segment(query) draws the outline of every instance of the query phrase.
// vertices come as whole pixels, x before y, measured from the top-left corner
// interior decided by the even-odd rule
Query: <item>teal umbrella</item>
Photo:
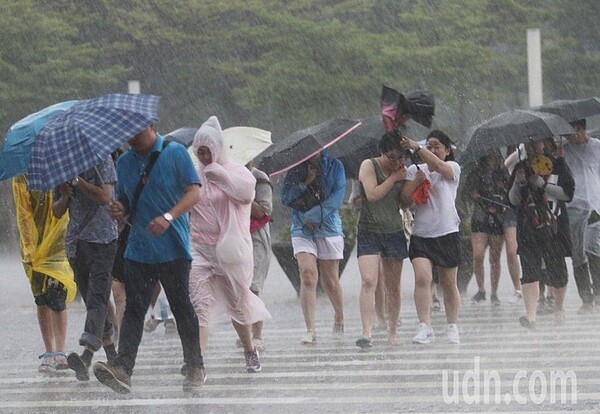
[[[12,125],[7,132],[4,143],[0,152],[0,180],[4,180],[9,178],[27,173],[29,164],[32,145],[35,140],[38,136],[43,128],[51,119],[69,109],[79,101],[73,100],[55,104],[29,115]]]

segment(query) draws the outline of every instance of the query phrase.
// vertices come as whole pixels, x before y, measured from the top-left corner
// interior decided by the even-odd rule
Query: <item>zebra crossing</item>
[[[445,319],[443,311],[434,315],[432,320],[437,338],[431,345],[417,345],[410,343],[418,325],[409,283],[412,277],[408,264],[403,276],[402,324],[399,329],[400,345],[389,345],[385,332],[374,334],[374,348],[364,353],[353,343],[360,335],[358,304],[359,283],[352,267],[342,278],[346,304],[345,336],[337,339],[332,331],[332,310],[326,298],[318,299],[318,344],[309,346],[300,344],[304,328],[299,302],[286,289],[286,280],[276,277],[270,282],[281,284],[263,295],[274,319],[265,324],[264,334],[267,350],[261,354],[262,373],[246,374],[242,350],[235,347],[236,334],[230,324],[218,324],[214,328],[204,357],[209,381],[198,394],[185,394],[181,388],[183,378],[179,372],[182,362],[181,346],[177,334],[165,334],[161,326],[154,333],[144,334],[132,382],[132,393],[126,396],[115,394],[92,378],[88,383],[78,382],[70,372],[60,376],[45,377],[37,372],[37,361],[31,357],[40,346],[33,305],[20,306],[13,316],[13,324],[24,327],[18,333],[20,343],[0,339],[0,349],[5,357],[0,360],[0,412],[13,413],[192,413],[299,413],[508,412],[512,413],[577,412],[600,412],[600,332],[598,328],[600,313],[579,316],[576,312],[579,302],[573,285],[567,295],[567,321],[556,327],[552,315],[539,317],[537,331],[529,332],[520,327],[517,320],[523,311],[523,304],[505,304],[493,309],[489,303],[474,305],[464,298],[459,322],[461,345],[447,344],[444,333]],[[70,349],[78,349],[77,340],[83,321],[84,309],[71,309],[68,342]],[[0,333],[5,338],[10,329],[2,322]]]

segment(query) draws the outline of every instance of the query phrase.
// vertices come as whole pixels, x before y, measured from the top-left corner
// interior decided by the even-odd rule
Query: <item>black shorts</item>
[[[522,269],[522,274],[521,283],[524,284],[542,281],[546,285],[558,288],[566,287],[568,280],[568,272],[564,254],[561,246],[555,243],[547,243],[543,246],[538,246],[520,250],[519,256]]]
[[[489,235],[504,236],[504,224],[501,215],[497,214],[492,214],[486,213],[484,217],[480,220],[473,219],[471,222],[471,233],[484,233]]]
[[[416,258],[421,257],[429,259],[434,266],[438,266],[446,268],[453,268],[459,266],[462,262],[463,255],[462,250],[462,241],[459,231],[442,236],[433,238],[424,238],[413,235],[410,240],[409,249],[409,257],[411,261]]]

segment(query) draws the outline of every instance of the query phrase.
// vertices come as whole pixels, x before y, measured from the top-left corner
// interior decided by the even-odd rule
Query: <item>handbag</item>
[[[269,215],[265,214],[264,214],[262,218],[256,218],[252,216],[250,218],[250,232],[253,233],[264,227],[264,226],[272,221],[272,219]]]
[[[320,180],[315,179],[312,183],[308,185],[306,189],[294,200],[288,205],[294,209],[299,211],[304,212],[308,211],[315,206],[320,204],[325,198],[324,191],[320,183]]]

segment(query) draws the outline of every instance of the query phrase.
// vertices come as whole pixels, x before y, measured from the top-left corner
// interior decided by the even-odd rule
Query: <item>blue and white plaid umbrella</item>
[[[82,101],[75,105],[67,111],[51,119],[42,130],[32,146],[29,168],[29,188],[46,191],[81,174],[102,162],[116,149],[150,125],[158,120],[157,114],[159,97],[151,95],[123,94],[109,94],[98,98]]]
[[[29,165],[31,150],[33,143],[38,136],[45,125],[54,117],[70,108],[79,101],[74,100],[55,104],[29,115],[12,125],[7,132],[4,143],[0,152],[0,180],[3,180],[26,173]]]

